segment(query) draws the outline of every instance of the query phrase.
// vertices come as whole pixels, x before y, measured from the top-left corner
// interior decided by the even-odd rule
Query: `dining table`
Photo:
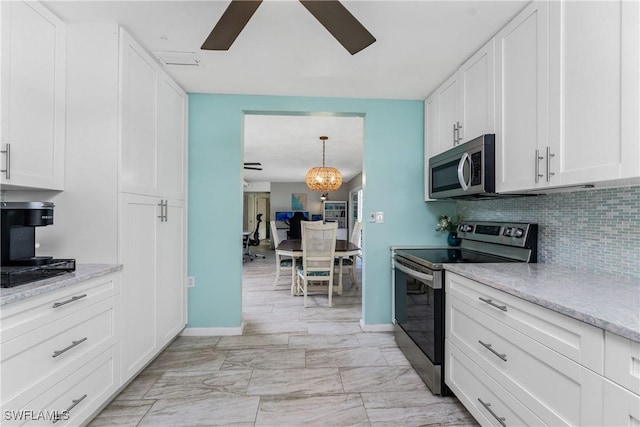
[[[335,256],[339,261],[339,274],[338,285],[333,285],[339,295],[342,295],[343,289],[342,278],[343,274],[342,261],[344,257],[355,256],[360,254],[361,248],[348,240],[336,239]],[[281,241],[277,248],[280,251],[281,255],[290,256],[292,257],[294,267],[296,264],[296,259],[301,258],[303,254],[302,247],[302,240],[298,239],[290,239]],[[295,295],[295,287],[296,269],[292,267],[292,273],[291,294]]]

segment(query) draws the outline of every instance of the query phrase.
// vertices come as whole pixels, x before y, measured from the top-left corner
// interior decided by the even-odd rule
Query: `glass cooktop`
[[[515,262],[511,259],[464,249],[456,248],[431,248],[429,249],[399,249],[395,251],[396,255],[402,256],[419,264],[424,265],[430,268],[441,268],[441,265],[447,263],[492,263]]]

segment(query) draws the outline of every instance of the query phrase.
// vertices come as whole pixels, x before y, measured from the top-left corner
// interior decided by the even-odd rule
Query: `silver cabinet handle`
[[[457,143],[457,128],[456,124],[453,124],[453,145],[455,146]]]
[[[535,183],[539,183],[539,179],[544,176],[538,172],[540,172],[540,167],[539,162],[544,158],[540,156],[539,151],[537,148],[535,151],[535,158],[536,156],[535,163]]]
[[[504,427],[506,427],[506,423],[505,422],[506,418],[504,417],[498,417],[498,415],[490,408],[492,404],[483,402],[479,397],[478,400],[493,417]]]
[[[489,344],[485,343],[480,340],[478,340],[479,343],[490,351],[498,357],[504,361],[507,361],[507,358],[506,354],[503,354],[499,353],[493,349],[491,344]]]
[[[479,297],[479,300],[488,304],[505,312],[507,312],[507,306],[505,305],[499,305],[495,303],[490,299],[486,299],[481,297]]]
[[[166,222],[166,209],[165,200],[162,199],[158,205],[160,208],[160,215],[157,217],[159,218],[161,222]]]
[[[457,143],[459,144],[461,143],[463,138],[460,135],[460,131],[463,127],[460,123],[459,121],[456,122],[457,128]]]
[[[551,158],[555,156],[555,155],[551,153],[551,151],[550,147],[546,147],[546,182],[550,182],[551,177],[556,174],[552,172],[551,171]]]
[[[11,158],[10,143],[7,143],[6,146],[5,150],[0,151],[0,153],[6,154],[6,168],[2,170],[0,170],[0,172],[4,172],[7,180],[10,179],[10,160]]]
[[[85,394],[83,396],[78,399],[72,400],[72,404],[64,411],[62,412],[65,413],[68,417],[68,413],[74,408],[89,395]],[[57,415],[55,419],[54,418],[53,423],[55,423],[61,420],[62,416],[61,415]]]
[[[168,200],[165,200],[164,205],[165,210],[164,211],[164,221],[167,222],[168,222]]]
[[[86,297],[87,297],[87,294],[81,294],[83,295],[75,296],[74,296],[71,298],[62,302],[57,302],[52,305],[52,308],[57,308],[59,307]]]
[[[72,344],[65,348],[61,350],[57,350],[53,352],[52,358],[53,358],[57,357],[71,349],[86,341],[88,337],[85,337],[81,339],[76,341],[72,341]]]

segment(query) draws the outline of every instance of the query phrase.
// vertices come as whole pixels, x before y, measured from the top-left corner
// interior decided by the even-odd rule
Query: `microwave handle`
[[[461,186],[462,190],[466,192],[468,190],[469,186],[465,180],[464,175],[464,165],[467,160],[469,161],[469,166],[471,170],[471,159],[468,153],[466,152],[464,153],[463,153],[458,165],[457,171],[459,182]]]

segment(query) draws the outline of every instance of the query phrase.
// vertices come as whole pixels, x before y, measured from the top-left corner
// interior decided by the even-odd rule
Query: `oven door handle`
[[[464,177],[464,167],[466,162],[469,161],[470,176],[471,174],[471,159],[468,153],[464,152],[459,162],[457,170],[458,179],[461,186],[462,190],[466,192],[469,189],[470,181],[468,185]],[[471,181],[471,175],[468,180]]]
[[[413,277],[426,283],[431,285],[430,287],[434,288],[433,283],[433,275],[426,274],[424,273],[418,272],[396,262],[395,264],[395,268],[403,272],[409,276]]]

